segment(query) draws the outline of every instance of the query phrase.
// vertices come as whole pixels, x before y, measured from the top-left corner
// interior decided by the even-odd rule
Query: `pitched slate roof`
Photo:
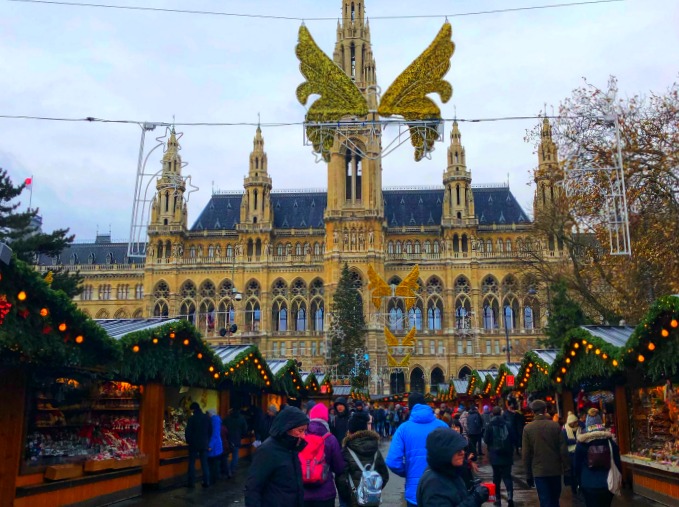
[[[465,394],[467,391],[469,381],[465,379],[453,379],[453,385],[455,389],[455,392],[459,394]]]
[[[252,344],[243,344],[239,345],[222,345],[213,347],[214,352],[221,360],[224,365],[228,365],[241,353],[250,349],[256,349],[256,346]]]
[[[561,352],[557,349],[534,349],[532,352],[541,360],[545,362],[548,365],[553,365],[559,352]]]
[[[436,226],[441,224],[443,198],[444,188],[405,188],[383,190],[385,213],[385,218],[389,227]],[[327,194],[323,192],[282,192],[271,193],[271,202],[275,228],[283,229],[324,228],[323,214],[327,204]],[[475,212],[480,225],[523,223],[531,222],[528,217],[516,200],[508,186],[473,187]],[[234,230],[239,222],[242,193],[214,194],[191,228],[192,231],[213,230]]]
[[[90,242],[76,243],[66,246],[59,257],[59,263],[53,258],[42,254],[38,260],[38,265],[47,266],[58,264],[66,266],[76,264],[106,265],[109,264],[142,264],[146,261],[144,257],[134,258],[130,259],[127,255],[128,247],[128,242],[111,242],[110,236],[106,235],[99,235],[94,242]],[[145,255],[146,245],[142,244],[142,251]]]

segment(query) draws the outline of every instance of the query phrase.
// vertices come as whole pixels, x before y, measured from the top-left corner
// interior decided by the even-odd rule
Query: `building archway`
[[[445,375],[440,367],[436,367],[432,369],[430,376],[430,383],[431,389],[431,393],[438,392],[439,385],[440,385],[445,383]]]
[[[471,375],[472,371],[470,367],[465,365],[459,370],[458,375],[458,379],[464,379]]]
[[[414,392],[425,393],[425,385],[424,374],[421,368],[416,367],[411,370],[410,376],[410,392]]]
[[[405,375],[403,371],[395,371],[390,374],[390,391],[391,395],[405,392]]]

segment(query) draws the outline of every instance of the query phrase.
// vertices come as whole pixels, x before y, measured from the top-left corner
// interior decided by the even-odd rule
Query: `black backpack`
[[[473,412],[468,415],[467,422],[467,430],[470,435],[480,435],[483,431],[483,421],[480,414],[477,412]]]
[[[611,466],[611,453],[608,444],[600,444],[598,445],[589,445],[587,452],[587,465],[589,469],[609,469]]]
[[[492,440],[489,449],[497,453],[502,454],[511,453],[513,449],[507,424],[504,423],[500,425],[491,424]]]

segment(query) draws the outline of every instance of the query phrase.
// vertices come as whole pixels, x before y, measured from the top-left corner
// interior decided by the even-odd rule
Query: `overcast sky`
[[[0,115],[79,117],[171,122],[174,114],[177,122],[257,122],[258,111],[263,122],[302,122],[306,110],[295,100],[295,89],[302,81],[294,51],[300,21],[242,18],[19,3],[0,0]],[[539,10],[450,17],[456,49],[447,78],[453,86],[453,99],[442,107],[443,117],[476,118],[533,115],[554,109],[584,78],[604,88],[609,75],[617,75],[623,96],[666,90],[679,73],[679,2],[675,0],[628,0],[619,2]],[[72,123],[0,119],[0,163],[16,182],[34,176],[33,206],[39,206],[46,231],[69,226],[81,241],[110,230],[114,239],[128,238],[141,130],[135,125]],[[189,164],[184,171],[200,189],[189,197],[189,224],[193,223],[214,190],[241,190],[256,127],[182,127],[182,156]],[[462,138],[474,184],[508,181],[520,204],[530,213],[533,190],[529,174],[537,162],[534,147],[523,140],[534,121],[461,123]],[[384,89],[431,41],[444,21],[440,19],[373,19],[370,24],[379,85]],[[326,169],[304,144],[301,126],[262,128],[274,188],[326,188]],[[340,15],[341,0],[110,0],[102,3],[304,17],[331,17]],[[569,0],[366,0],[367,16],[451,14],[560,3]],[[384,186],[441,185],[450,124],[446,125],[446,142],[437,144],[431,160],[414,163],[412,147],[406,144],[383,160]],[[319,46],[331,56],[336,38],[336,21],[306,21]],[[157,150],[149,159],[149,169],[158,170],[161,153]],[[149,147],[162,128],[146,139]]]

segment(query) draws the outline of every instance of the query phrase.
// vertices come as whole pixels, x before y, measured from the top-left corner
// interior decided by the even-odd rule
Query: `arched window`
[[[279,243],[277,246],[277,255],[279,256],[283,256],[284,254],[284,248],[283,244]]]
[[[507,239],[505,243],[505,251],[509,253],[510,252],[512,251],[512,243],[510,239]]]
[[[417,331],[421,331],[423,328],[423,314],[421,306],[421,301],[417,301],[419,302],[409,310],[409,324],[411,328],[415,327]]]
[[[302,331],[302,332],[307,330],[306,309],[306,303],[303,301],[297,300],[293,302],[293,306],[292,308],[293,312],[292,314],[295,320],[295,330],[298,331]]]
[[[391,241],[389,241],[388,244],[388,254],[393,254],[394,252],[394,243]]]
[[[259,302],[255,300],[249,300],[246,305],[245,315],[246,319],[246,331],[253,331],[251,332],[259,331],[261,322],[261,314]]]
[[[272,322],[273,320],[274,331],[283,332],[287,331],[287,319],[288,321],[287,303],[282,300],[277,300],[273,302]]]
[[[213,245],[209,245],[208,250],[208,256],[210,259],[214,258],[214,256],[215,250]]]
[[[407,254],[411,254],[413,253],[412,242],[410,241],[406,241],[405,246],[405,250]]]
[[[393,307],[389,311],[389,326],[390,330],[395,332],[403,330],[403,312],[401,308]]]
[[[498,309],[499,311],[497,300],[493,298],[485,300],[483,308],[483,324],[485,330],[493,330],[498,328]]]
[[[427,310],[428,320],[428,329],[432,331],[437,331],[441,330],[443,325],[442,320],[442,303],[440,299],[436,298],[433,298],[429,301]]]
[[[313,330],[318,331],[324,331],[324,304],[322,300],[314,300],[311,304],[312,321],[313,325]]]
[[[301,256],[303,252],[301,243],[297,243],[295,247],[295,255],[300,256]]]
[[[421,245],[419,241],[415,241],[414,246],[414,250],[415,254],[420,254],[421,252]]]
[[[527,305],[524,309],[524,325],[525,329],[530,330],[534,329],[533,311],[531,307]]]
[[[320,245],[317,241],[315,244],[314,242],[314,255],[317,256],[321,255],[321,250]]]
[[[402,243],[399,241],[397,241],[396,244],[396,254],[401,254],[402,252]]]
[[[424,243],[424,250],[426,254],[430,254],[431,252],[431,242],[428,240],[427,239]]]
[[[233,246],[230,244],[228,244],[226,248],[226,257],[228,258],[232,258],[233,256]]]
[[[471,304],[470,300],[466,297],[461,297],[456,300],[456,308],[455,312],[456,318],[456,329],[471,329]]]
[[[153,315],[156,317],[168,317],[169,313],[168,307],[166,301],[162,300],[160,300],[155,303],[154,308]]]
[[[435,254],[439,254],[439,247],[440,249],[439,243],[438,241],[434,241],[433,244],[433,253]]]

